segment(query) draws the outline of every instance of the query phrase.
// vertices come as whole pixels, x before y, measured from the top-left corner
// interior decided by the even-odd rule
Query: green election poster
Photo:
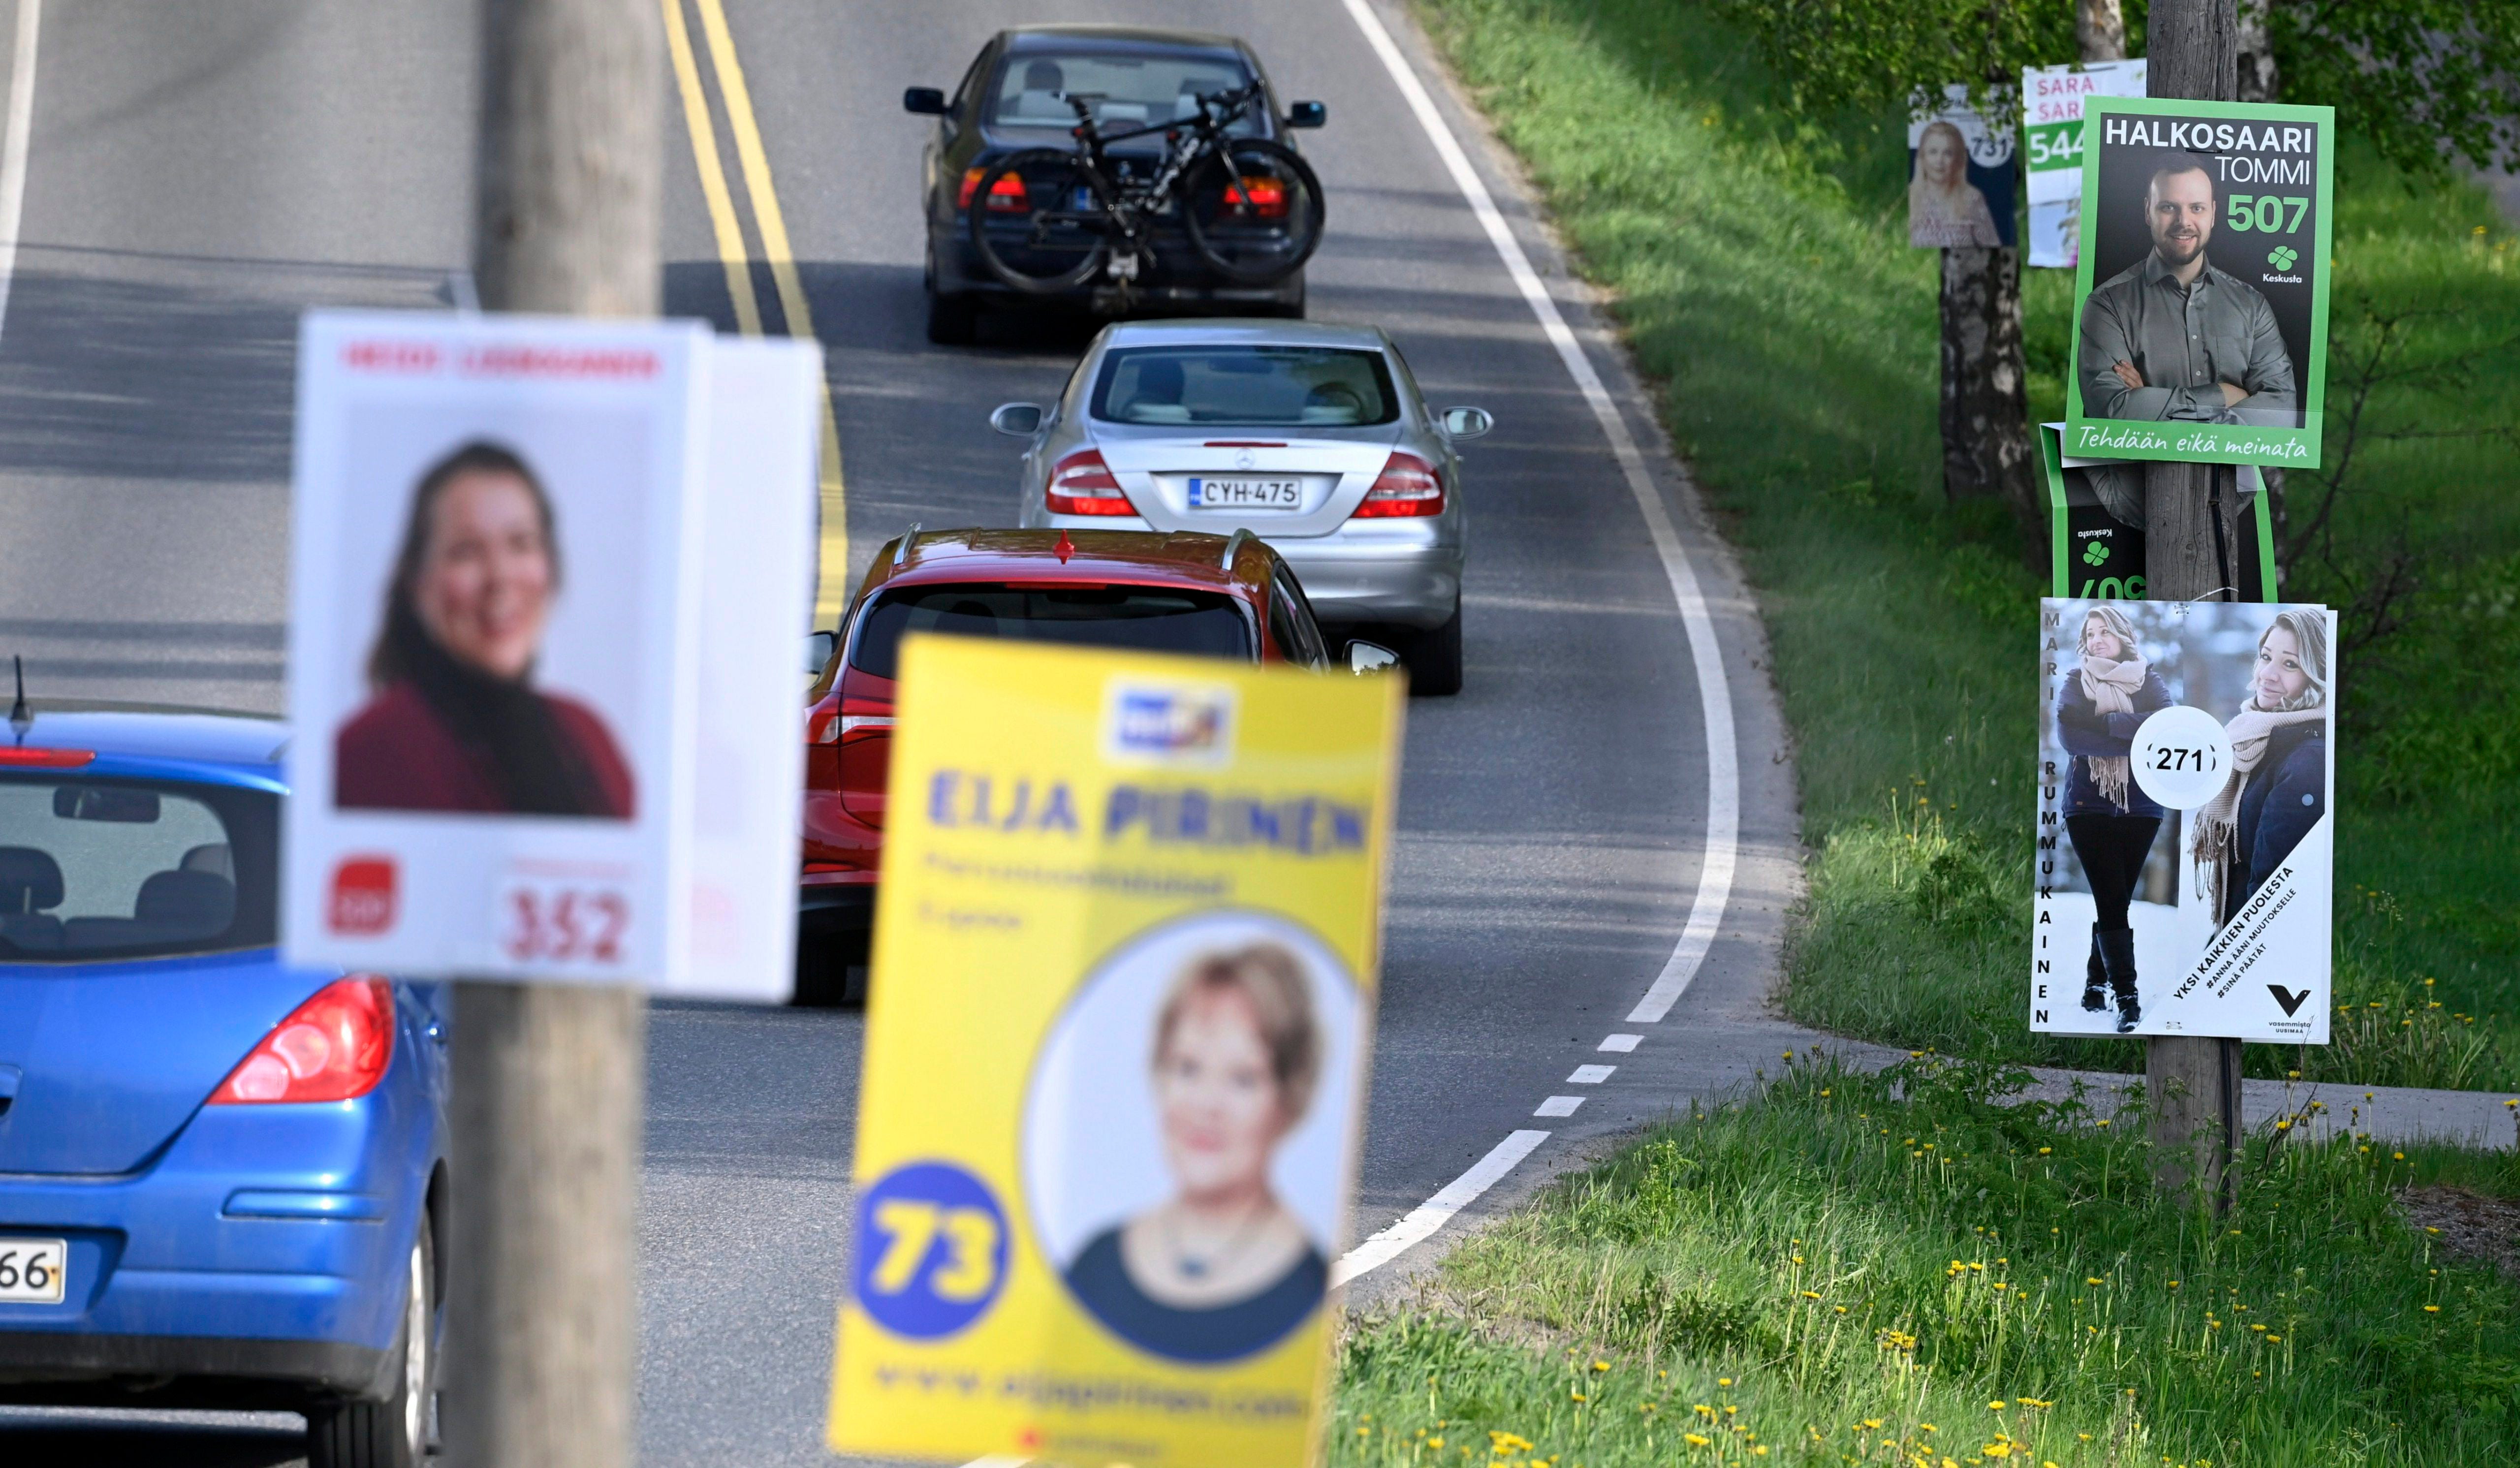
[[[2327,108],[2093,96],[2086,101],[2077,335],[2068,394],[2065,453],[2072,457],[2211,462],[2313,468],[2319,461],[2331,251],[2333,111]]]

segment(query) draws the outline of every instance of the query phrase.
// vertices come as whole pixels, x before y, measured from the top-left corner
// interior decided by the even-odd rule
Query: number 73
[[[932,1202],[896,1198],[876,1204],[873,1224],[888,1239],[869,1282],[876,1291],[888,1295],[900,1293],[915,1281],[934,1242],[941,1236],[946,1245],[945,1257],[928,1280],[928,1290],[939,1299],[957,1302],[974,1301],[986,1294],[995,1281],[998,1224],[988,1212],[973,1207],[950,1208]]]

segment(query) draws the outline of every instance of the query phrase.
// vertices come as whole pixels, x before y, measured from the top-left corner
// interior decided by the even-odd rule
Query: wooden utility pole
[[[637,1330],[635,1227],[643,1108],[645,997],[633,988],[459,982],[453,1040],[453,1143],[443,1420],[448,1459],[467,1468],[625,1468],[634,1458],[633,1378]],[[475,280],[485,310],[605,317],[653,317],[659,306],[664,52],[660,11],[652,0],[484,0],[481,131],[477,163]]]
[[[2156,1036],[2146,1041],[2146,1090],[2153,1107],[2152,1133],[2161,1186],[2175,1191],[2196,1182],[2221,1204],[2230,1197],[2230,1172],[2240,1134],[2240,1041],[2208,1037]],[[2145,569],[2148,601],[2237,600],[2236,479],[2229,466],[2153,461],[2145,468]],[[2234,0],[2154,0],[2147,17],[2147,93],[2154,98],[2229,101],[2237,96],[2237,14]]]

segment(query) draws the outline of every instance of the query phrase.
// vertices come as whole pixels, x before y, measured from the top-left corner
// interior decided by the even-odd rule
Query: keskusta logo
[[[2297,250],[2288,245],[2277,245],[2267,257],[2269,263],[2278,270],[2290,270],[2299,257]]]

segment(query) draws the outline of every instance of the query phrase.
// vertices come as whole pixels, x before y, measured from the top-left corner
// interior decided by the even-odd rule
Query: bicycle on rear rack
[[[1299,154],[1270,139],[1227,135],[1262,95],[1256,84],[1196,97],[1197,111],[1186,118],[1105,133],[1097,125],[1093,106],[1102,94],[1064,94],[1077,118],[1074,150],[1037,149],[1015,153],[996,162],[977,180],[966,203],[968,235],[987,269],[1010,288],[1028,294],[1058,295],[1102,280],[1125,302],[1157,260],[1152,239],[1159,221],[1177,222],[1196,256],[1219,277],[1243,287],[1275,285],[1301,267],[1321,242],[1326,206],[1317,177]],[[1166,140],[1163,151],[1144,179],[1126,164],[1115,168],[1105,150],[1112,144],[1157,134]]]

